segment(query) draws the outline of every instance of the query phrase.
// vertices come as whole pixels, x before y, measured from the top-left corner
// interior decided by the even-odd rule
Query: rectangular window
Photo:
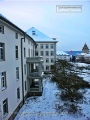
[[[54,44],[51,44],[51,49],[55,48],[54,47]]]
[[[19,67],[16,67],[16,79],[19,80]]]
[[[40,44],[40,48],[43,49],[43,44]]]
[[[5,99],[3,102],[3,116],[6,116],[8,113],[8,99]]]
[[[26,74],[26,63],[24,66],[24,74]]]
[[[25,83],[25,92],[27,89],[26,80]]]
[[[15,38],[18,39],[18,33],[16,31],[15,36]]]
[[[49,66],[47,64],[46,66],[46,70],[49,70]]]
[[[51,56],[54,56],[54,51],[51,51]]]
[[[18,46],[15,46],[15,56],[17,60],[18,58]]]
[[[38,56],[38,51],[35,51],[35,56]]]
[[[24,47],[24,59],[26,56],[26,49]]]
[[[51,58],[51,63],[55,62],[54,61],[54,58]]]
[[[46,51],[46,56],[49,56],[49,51]]]
[[[4,26],[0,25],[0,33],[4,34]]]
[[[4,43],[0,43],[0,61],[5,60],[5,44]]]
[[[49,58],[46,58],[46,63],[49,63]]]
[[[1,86],[2,90],[6,89],[7,86],[6,81],[6,72],[2,72],[1,75]]]
[[[45,55],[44,54],[42,50],[41,52],[41,56]]]
[[[46,49],[50,48],[49,47],[48,43],[47,45],[46,43]]]
[[[21,99],[20,98],[20,88],[17,88],[17,100]]]
[[[30,57],[30,49],[28,49],[28,57]]]

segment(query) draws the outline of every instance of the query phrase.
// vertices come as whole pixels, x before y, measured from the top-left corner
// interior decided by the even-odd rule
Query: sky
[[[88,45],[88,46],[90,50],[90,0],[62,0],[64,1],[58,0],[0,0],[0,13],[20,28],[25,31],[27,31],[29,28],[34,27],[45,34],[52,38],[57,38],[58,43],[57,44],[57,50],[64,51],[79,51],[79,50],[81,51],[85,43]],[[59,8],[60,5],[65,6],[65,5],[70,6],[70,5],[72,6],[76,5],[76,6],[80,5],[82,9],[80,12],[61,12]]]

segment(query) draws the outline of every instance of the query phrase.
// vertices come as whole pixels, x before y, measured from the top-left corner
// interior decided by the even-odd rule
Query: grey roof
[[[31,28],[25,32],[32,37],[36,42],[59,42],[57,41],[52,38],[51,38],[38,30],[35,28],[33,27]]]

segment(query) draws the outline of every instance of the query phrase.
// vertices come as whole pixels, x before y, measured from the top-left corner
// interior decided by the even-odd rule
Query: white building
[[[37,94],[38,95],[42,94],[42,79],[41,74],[42,68],[41,70],[42,62],[42,58],[40,57],[35,57],[35,53],[36,43],[33,39],[22,30],[0,14],[0,120],[13,120],[18,111],[24,103],[24,102],[28,95],[29,96]],[[34,73],[35,67],[35,62],[39,66],[37,71],[35,72]],[[33,87],[32,85],[33,83]]]
[[[59,60],[63,60],[70,61],[70,55],[63,51],[57,51],[56,54],[56,59]]]
[[[36,41],[37,45],[36,52],[36,56],[42,56],[43,58],[43,71],[49,71],[50,70],[50,66],[54,63],[55,60],[56,62],[56,45],[57,41],[54,39],[49,37],[38,30],[35,28],[33,27],[28,30],[27,31],[28,36],[29,35]]]

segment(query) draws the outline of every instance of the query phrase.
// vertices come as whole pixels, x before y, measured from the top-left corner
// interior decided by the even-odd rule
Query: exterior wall
[[[6,71],[6,79],[7,85],[6,89],[2,90],[1,87],[1,81],[0,84],[0,98],[1,114],[2,116],[0,120],[7,120],[11,115],[20,103],[22,100],[22,82],[21,67],[21,47],[20,45],[21,39],[23,36],[19,33],[20,32],[16,30],[7,25],[6,25],[0,21],[0,24],[4,25],[4,34],[1,34],[0,32],[0,42],[4,43],[5,45],[5,61],[0,61],[0,73]],[[5,116],[3,116],[3,101],[7,98],[8,100],[8,114]],[[17,60],[16,61],[15,54],[15,46],[18,46],[18,56],[19,56]],[[16,79],[16,67],[19,67],[19,80]],[[18,86],[20,89],[20,98],[21,99],[17,100],[17,90]],[[15,38],[15,33],[17,32],[18,34],[18,39]]]
[[[55,60],[56,62],[56,42],[37,42],[36,41],[37,45],[36,51],[38,51],[38,56],[41,56],[41,51],[43,51],[43,57],[42,55],[43,61],[43,65],[42,63],[43,67],[43,71],[47,71],[51,70],[50,69],[51,64],[52,65]],[[46,57],[46,51],[50,52],[49,53],[48,57],[47,55]],[[53,56],[51,56],[51,51],[55,52],[54,53]],[[43,49],[41,49],[40,45],[43,44]],[[54,46],[54,48],[51,48],[51,44],[55,45]],[[49,66],[49,70],[48,69],[46,70],[46,66]],[[46,44],[48,44],[49,48],[46,48]],[[49,62],[46,62],[47,57],[49,60]],[[51,62],[51,59],[53,59],[53,62]]]

